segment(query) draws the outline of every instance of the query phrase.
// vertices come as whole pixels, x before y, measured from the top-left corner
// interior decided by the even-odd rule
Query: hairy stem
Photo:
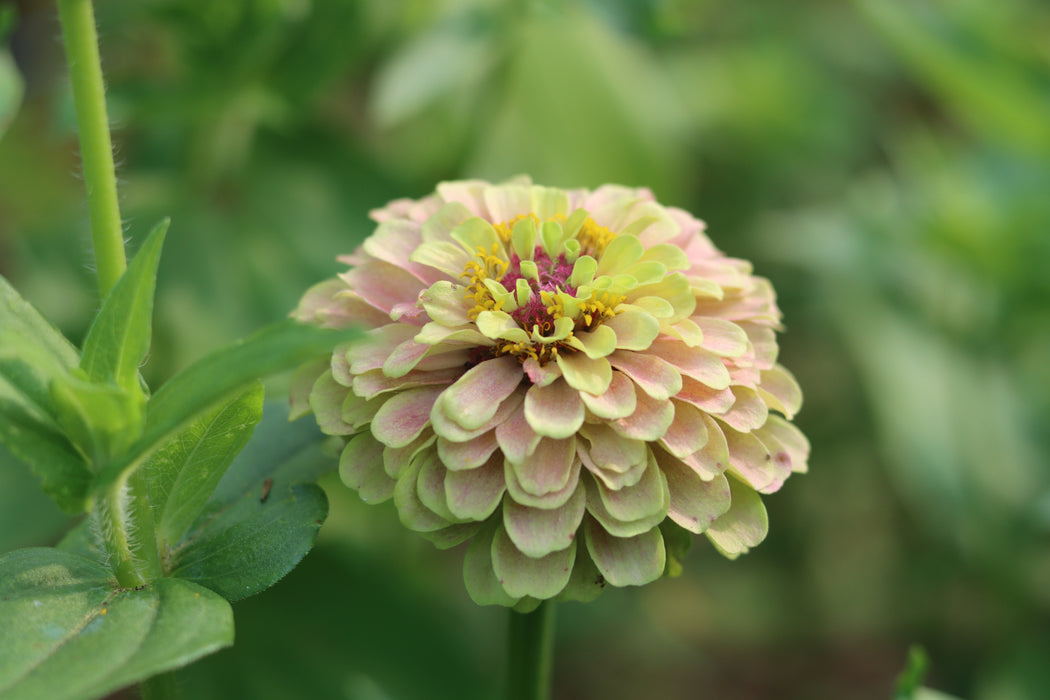
[[[543,601],[535,611],[523,614],[511,611],[509,625],[507,700],[549,700],[550,690],[553,644],[554,601]]]
[[[58,0],[59,14],[70,73],[88,203],[100,296],[104,299],[126,268],[122,224],[119,209],[114,165],[92,0]]]
[[[125,588],[135,588],[143,586],[163,575],[160,558],[157,550],[153,517],[147,491],[146,472],[139,469],[116,481],[98,495],[96,505],[102,538],[118,583]]]

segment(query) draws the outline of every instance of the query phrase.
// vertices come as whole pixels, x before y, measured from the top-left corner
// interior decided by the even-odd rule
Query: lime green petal
[[[489,222],[479,217],[472,217],[456,227],[450,234],[451,238],[460,244],[461,248],[472,258],[479,250],[489,253],[495,245],[498,251],[502,246],[497,233]]]
[[[517,549],[503,527],[499,526],[496,531],[491,550],[493,569],[501,585],[510,597],[530,596],[540,599],[548,599],[558,594],[568,582],[575,558],[576,546],[574,541],[566,548],[539,558],[529,557]]]
[[[562,601],[590,602],[596,599],[602,592],[606,584],[605,580],[591,558],[587,546],[578,546],[575,560],[569,581],[556,599]],[[582,534],[582,529],[578,532]]]
[[[569,346],[581,351],[590,358],[594,359],[610,355],[617,348],[617,335],[608,325],[600,325],[592,330],[575,333],[567,341]]]
[[[458,546],[474,537],[481,524],[476,522],[454,524],[438,530],[419,533],[422,537],[430,542],[438,549],[445,550]]]
[[[385,473],[391,478],[396,480],[402,473],[406,466],[413,462],[421,452],[431,448],[436,439],[435,435],[427,431],[410,444],[404,447],[397,448],[385,447],[383,451],[383,465]]]
[[[638,238],[630,234],[620,235],[612,239],[602,252],[598,262],[597,275],[615,275],[621,273],[642,258],[644,252],[644,248]]]
[[[772,368],[761,372],[761,382],[757,389],[759,394],[771,409],[780,411],[790,421],[802,405],[802,393],[795,377],[784,367],[778,364]]]
[[[472,470],[486,463],[498,447],[495,430],[490,430],[475,438],[464,442],[453,442],[441,437],[437,438],[437,452],[442,461],[449,470],[456,471],[465,471]]]
[[[585,410],[579,391],[571,387],[564,381],[557,381],[547,386],[532,385],[527,391],[524,403],[524,414],[529,424],[538,435],[554,438],[567,438],[575,434],[583,423]]]
[[[566,485],[560,490],[538,496],[526,491],[520,484],[517,477],[515,468],[509,460],[505,460],[504,467],[504,473],[508,494],[518,503],[523,505],[546,509],[558,508],[565,504],[574,493],[578,485],[580,476],[581,466],[579,459],[573,461]]]
[[[635,384],[621,372],[613,372],[608,389],[600,395],[593,395],[586,392],[579,394],[588,410],[597,417],[612,420],[626,417],[635,412],[636,404]]]
[[[422,240],[426,243],[437,241],[449,241],[452,231],[458,226],[473,216],[470,210],[460,202],[448,202],[422,224],[421,231]]]
[[[472,306],[465,296],[464,288],[449,281],[439,281],[420,294],[420,302],[431,320],[446,326],[456,326],[465,324],[470,322],[468,312]]]
[[[342,451],[339,463],[339,475],[344,484],[355,490],[363,501],[374,504],[380,503],[390,499],[393,495],[396,482],[385,473],[383,463],[383,454],[384,446],[366,433],[360,433],[349,441]]]
[[[512,230],[511,243],[513,251],[521,261],[532,261],[538,236],[536,222],[533,218],[528,217],[516,223]]]
[[[662,576],[666,562],[666,555],[662,535],[657,527],[631,537],[617,537],[610,534],[595,520],[589,518],[584,527],[588,552],[606,581],[615,586],[643,585],[654,581]]]
[[[605,321],[602,326],[612,329],[616,336],[616,347],[623,350],[642,351],[648,349],[660,333],[660,322],[653,316],[641,310],[628,309]]]
[[[666,243],[662,243],[650,247],[646,249],[641,259],[642,262],[653,261],[661,262],[669,271],[685,270],[691,267],[691,263],[685,252],[679,247],[675,245]]]
[[[768,532],[768,516],[761,498],[753,489],[732,478],[728,480],[731,493],[731,504],[729,510],[710,525],[705,534],[715,547],[728,558],[733,559],[759,544],[765,537]]]
[[[403,471],[397,481],[394,491],[394,503],[397,508],[399,517],[403,525],[417,532],[430,532],[439,530],[452,524],[428,508],[420,500],[418,494],[418,480],[423,462],[427,460],[429,456],[423,456],[412,461]],[[437,459],[435,454],[432,458]]]
[[[568,214],[568,195],[563,189],[535,186],[530,190],[530,209],[541,221]]]
[[[444,273],[454,280],[459,278],[468,262],[474,259],[473,251],[468,252],[463,250],[462,246],[446,240],[438,240],[422,244],[409,255],[409,261],[428,266]]]
[[[688,317],[692,314],[696,306],[696,300],[688,280],[682,273],[670,273],[657,283],[641,285],[629,290],[624,301],[634,304],[636,300],[646,297],[655,296],[669,301],[674,309],[674,315],[665,321],[672,323]]]
[[[580,352],[568,353],[558,353],[556,360],[563,376],[570,386],[579,391],[597,395],[604,393],[609,388],[612,377],[612,368],[606,358],[590,358]]]
[[[487,188],[482,195],[490,217],[493,222],[501,222],[508,221],[520,215],[529,213],[531,209],[530,187],[518,185],[500,185]]]
[[[309,405],[314,414],[321,431],[330,435],[348,435],[355,432],[354,428],[343,420],[342,413],[343,402],[350,392],[348,388],[336,382],[330,369],[319,376],[314,383],[309,396]]]

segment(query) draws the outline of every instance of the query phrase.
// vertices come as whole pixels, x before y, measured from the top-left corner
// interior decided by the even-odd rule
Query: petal
[[[605,586],[605,580],[591,558],[586,546],[578,546],[575,560],[570,579],[566,586],[557,597],[558,600],[566,601],[589,602],[595,600],[601,593]]]
[[[537,434],[554,438],[566,438],[574,435],[583,423],[585,411],[579,392],[571,387],[566,382],[558,380],[547,386],[534,385],[528,389],[524,402],[524,414],[530,426]]]
[[[428,242],[432,241],[449,240],[451,232],[459,225],[475,215],[470,209],[458,202],[449,202],[443,205],[421,225],[421,239]]]
[[[581,432],[589,445],[585,451],[580,441],[577,442],[578,451],[587,453],[590,461],[599,469],[623,473],[647,462],[647,448],[645,442],[625,437],[616,432],[606,424],[587,424]]]
[[[498,447],[495,430],[490,430],[475,438],[464,442],[453,442],[441,437],[437,437],[437,450],[441,460],[448,469],[454,471],[472,470],[488,461]]]
[[[656,468],[663,491],[663,497],[659,502],[659,508],[653,513],[642,517],[636,520],[621,520],[609,513],[601,493],[599,483],[595,478],[585,477],[584,481],[587,492],[587,509],[591,516],[598,521],[605,530],[617,537],[632,537],[642,533],[659,524],[665,518],[670,499],[665,479]],[[610,491],[608,493],[620,493]]]
[[[568,501],[560,507],[552,509],[542,509],[521,505],[508,496],[503,500],[503,521],[507,534],[521,552],[530,557],[542,557],[554,551],[562,550],[572,544],[584,514],[586,501],[586,492],[582,486],[578,486]]]
[[[351,427],[352,432],[356,432],[369,425],[378,411],[385,402],[384,398],[370,400],[359,397],[351,392],[347,392],[341,407],[341,417],[343,422]]]
[[[605,531],[599,523],[592,519],[586,519],[585,528],[587,549],[592,559],[606,581],[614,586],[643,585],[654,581],[662,576],[666,562],[666,555],[662,536],[656,527],[632,537],[616,537]]]
[[[616,336],[616,345],[617,349],[641,351],[648,349],[659,334],[660,324],[656,318],[643,310],[627,309],[617,314],[612,318],[604,322],[602,326],[612,329]]]
[[[731,321],[708,316],[697,316],[692,319],[703,333],[703,347],[719,356],[736,357],[744,354],[748,348],[748,336],[741,327]]]
[[[319,376],[314,383],[309,396],[309,405],[322,432],[331,435],[347,435],[356,432],[354,428],[342,419],[342,406],[344,401],[350,393],[348,389],[335,381],[330,369]]]
[[[454,279],[458,278],[472,258],[461,246],[449,240],[436,240],[423,243],[412,252],[409,259],[413,263],[432,268]]]
[[[464,560],[464,583],[471,600],[480,605],[496,605],[513,606],[518,600],[509,596],[500,583],[493,569],[492,554],[493,538],[499,524],[494,522],[485,526],[475,535],[468,548]]]
[[[735,398],[734,405],[719,418],[735,430],[742,432],[749,432],[764,425],[768,416],[768,407],[756,391],[744,386],[731,386],[730,388]]]
[[[730,383],[730,375],[721,359],[716,355],[702,348],[691,348],[678,341],[661,339],[652,343],[651,352],[666,360],[680,369],[682,373],[689,376],[714,389],[723,389],[728,387]]]
[[[533,453],[525,458],[522,462],[513,464],[513,469],[519,485],[527,492],[536,496],[542,496],[549,493],[557,492],[564,488],[568,482],[575,457],[575,437],[564,439],[543,438]]]
[[[626,417],[634,413],[637,405],[634,382],[621,372],[613,372],[608,390],[600,395],[594,395],[585,392],[580,394],[581,398],[589,411],[597,417],[612,420]]]
[[[556,361],[564,377],[568,384],[579,391],[597,395],[604,393],[609,387],[612,377],[612,368],[606,358],[590,358],[580,352],[561,352],[556,356]]]
[[[344,484],[355,490],[363,501],[375,504],[386,501],[393,495],[396,482],[385,473],[383,466],[383,445],[367,433],[360,433],[349,441],[342,451],[339,463],[339,474]]]
[[[542,437],[533,430],[526,418],[524,404],[522,402],[507,418],[496,427],[495,435],[500,448],[509,462],[520,463],[529,455],[534,452]]]
[[[810,444],[804,435],[796,426],[777,416],[771,415],[767,421],[765,426],[755,434],[774,452],[774,461],[787,464],[793,472],[803,473],[808,471],[807,463],[810,452]]]
[[[548,509],[560,507],[572,496],[578,485],[581,467],[581,462],[577,458],[572,464],[566,485],[561,489],[541,496],[537,496],[527,491],[519,484],[515,469],[509,460],[504,461],[504,473],[508,494],[519,504]]]
[[[599,480],[594,482],[606,513],[621,523],[632,523],[645,519],[658,518],[657,524],[666,514],[669,503],[668,484],[653,455],[649,453],[647,467],[642,477],[636,484],[616,490],[609,489]]]
[[[404,526],[416,532],[432,532],[448,527],[451,523],[438,515],[424,505],[420,500],[418,494],[418,481],[422,464],[429,459],[436,459],[436,454],[432,456],[425,455],[415,459],[406,465],[398,479],[394,492],[394,502],[397,507],[399,518]]]
[[[485,189],[483,193],[483,199],[493,222],[506,222],[522,214],[527,214],[531,212],[531,206],[530,188],[517,185],[500,185]]]
[[[578,448],[577,453],[584,468],[602,481],[608,489],[616,490],[636,484],[642,477],[648,466],[648,455],[638,463],[629,466],[623,471],[616,471],[599,467],[593,460],[589,451],[585,449],[580,449],[578,440]],[[631,441],[637,444],[646,445],[642,442]]]
[[[448,506],[445,487],[445,477],[448,471],[437,457],[433,451],[429,452],[421,457],[419,475],[416,483],[417,495],[421,503],[429,510],[450,523],[456,520]]]
[[[478,468],[465,471],[448,471],[445,477],[445,489],[448,508],[455,518],[482,521],[493,513],[498,506],[506,489],[502,457],[498,454],[490,458],[486,464]]]
[[[787,369],[780,365],[776,365],[771,369],[761,371],[761,384],[757,388],[759,395],[765,400],[769,407],[782,413],[790,420],[802,405],[802,394],[796,379]]]
[[[502,586],[511,597],[531,596],[540,599],[551,598],[563,589],[568,582],[575,558],[576,550],[575,541],[563,550],[551,553],[541,558],[531,558],[517,549],[503,527],[497,527],[491,550],[493,569]]]
[[[750,485],[754,490],[761,490],[771,484],[777,476],[771,453],[765,445],[751,433],[742,433],[727,427],[722,430],[727,442],[730,455],[730,467],[728,471],[735,476]]]
[[[523,369],[534,385],[545,386],[553,382],[562,375],[559,365],[555,362],[554,363],[548,362],[542,365],[532,358],[528,358],[523,364]]]
[[[355,375],[382,367],[394,348],[416,335],[420,331],[417,327],[406,324],[398,324],[394,323],[379,327],[366,332],[363,338],[351,344],[346,352],[346,358],[350,364],[350,372]]]
[[[436,439],[430,431],[427,431],[407,446],[397,448],[385,447],[383,451],[383,465],[385,473],[391,478],[396,479],[400,476],[405,466],[411,463],[420,452],[431,447]]]
[[[409,444],[418,437],[430,421],[430,415],[435,402],[445,389],[441,386],[436,387],[428,386],[403,391],[389,398],[376,413],[371,423],[371,431],[377,440],[391,447],[402,447]]]
[[[514,357],[506,356],[482,362],[471,369],[453,385],[446,389],[442,397],[445,413],[464,429],[469,430],[480,428],[494,416],[501,402],[510,395],[521,382],[524,376],[520,365]]]
[[[754,490],[732,478],[728,480],[731,492],[731,505],[728,511],[711,524],[705,534],[715,547],[728,558],[733,559],[760,543],[765,537],[768,531],[768,517],[762,500]]]
[[[524,398],[525,391],[518,391],[499,404],[495,414],[485,425],[473,430],[465,430],[450,418],[446,410],[443,393],[435,403],[430,418],[435,433],[453,442],[463,442],[473,439],[494,428],[506,420],[521,404]]]
[[[373,398],[381,394],[425,386],[448,386],[462,375],[462,367],[431,371],[416,370],[400,377],[391,377],[386,375],[380,370],[373,370],[353,377],[353,391],[356,395],[366,399]]]
[[[383,364],[382,369],[384,375],[394,378],[399,378],[410,372],[433,346],[417,342],[415,339],[409,339],[397,345],[389,354]]]
[[[667,480],[670,494],[670,503],[668,507],[668,517],[681,527],[695,534],[701,534],[719,517],[729,510],[731,502],[730,488],[726,478],[721,474],[707,481],[702,480],[692,469],[668,453],[658,450],[656,454],[657,461]]]
[[[703,449],[680,459],[704,480],[710,480],[723,473],[730,466],[730,456],[726,439],[720,424],[709,416],[703,415],[708,437]]]
[[[310,403],[310,393],[317,379],[330,368],[330,362],[322,358],[301,366],[293,373],[290,381],[289,398],[290,408],[289,421],[293,421],[311,412]]]
[[[683,376],[683,389],[676,395],[677,399],[689,402],[703,411],[710,414],[721,414],[730,409],[736,398],[728,387],[717,390],[712,388],[689,376]]]
[[[708,440],[707,426],[702,412],[691,404],[679,401],[671,401],[674,408],[674,419],[668,429],[660,439],[660,444],[676,457],[683,458],[702,449]]]
[[[467,300],[464,288],[449,281],[439,281],[420,294],[419,300],[430,319],[446,326],[456,326],[469,323],[468,313],[472,305]]]
[[[374,307],[388,313],[399,303],[414,303],[425,286],[419,279],[401,267],[379,260],[372,260],[339,275],[362,299]]]
[[[569,346],[581,351],[590,358],[607,357],[617,348],[617,337],[614,331],[606,325],[596,326],[592,331],[575,332],[567,341]]]
[[[643,392],[636,392],[636,409],[630,416],[609,422],[611,426],[622,435],[637,440],[648,441],[655,441],[661,438],[674,420],[674,409],[669,401],[656,401]]]
[[[682,389],[682,378],[677,368],[654,354],[617,350],[609,359],[611,365],[628,376],[644,391],[652,398],[664,401],[677,394]]]

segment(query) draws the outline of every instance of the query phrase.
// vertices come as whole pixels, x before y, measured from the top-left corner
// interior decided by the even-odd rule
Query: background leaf
[[[52,549],[26,549],[0,556],[0,650],[0,692],[6,700],[73,700],[95,698],[169,669],[175,669],[233,642],[232,611],[227,602],[210,591],[183,580],[161,579],[139,590],[118,590],[106,566],[82,557]]]

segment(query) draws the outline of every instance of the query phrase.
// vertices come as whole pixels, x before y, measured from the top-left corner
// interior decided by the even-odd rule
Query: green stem
[[[140,696],[142,700],[175,700],[180,697],[176,680],[175,673],[172,671],[159,674],[148,679],[140,684]]]
[[[549,700],[550,694],[554,623],[554,601],[542,601],[538,608],[529,613],[510,612],[508,656],[507,691],[507,700]]]
[[[100,295],[103,300],[126,268],[122,223],[119,210],[115,172],[105,100],[103,80],[93,8],[91,0],[58,0],[59,14],[71,79],[87,194]]]
[[[110,561],[118,582],[123,588],[136,588],[146,585],[162,575],[162,567],[156,545],[154,522],[148,495],[145,469],[138,469],[126,477],[119,478],[101,493],[96,504],[102,536]]]

